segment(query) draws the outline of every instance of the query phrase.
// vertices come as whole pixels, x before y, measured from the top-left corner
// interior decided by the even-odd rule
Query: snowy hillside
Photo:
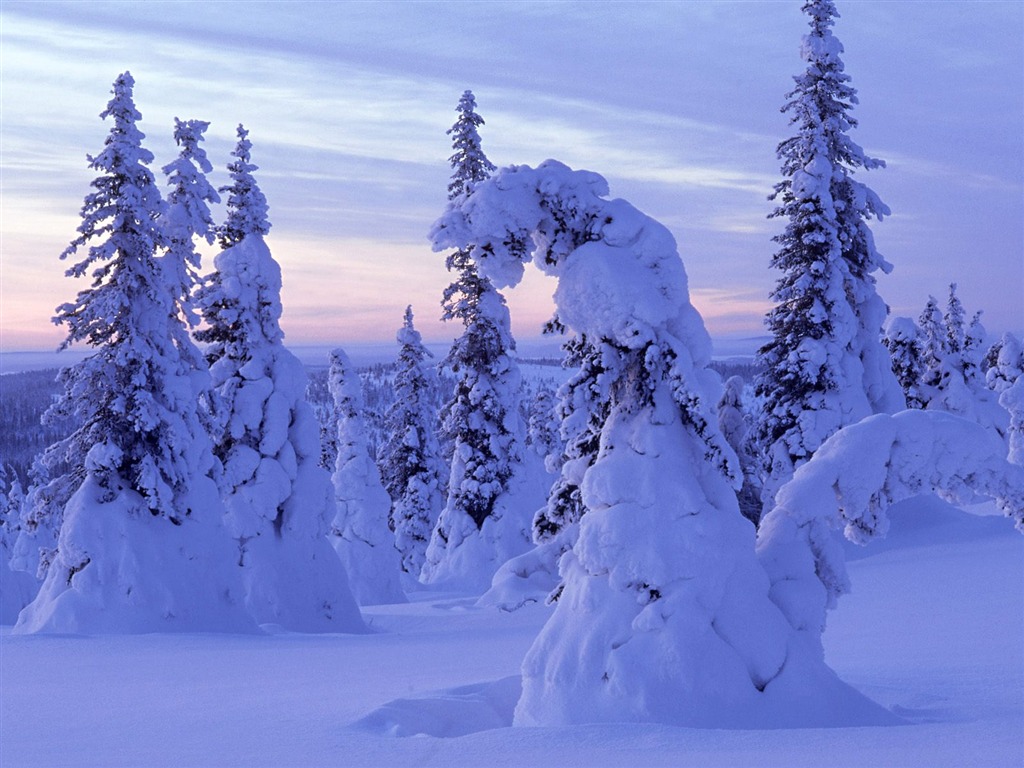
[[[474,607],[472,598],[421,590],[409,604],[364,608],[373,635],[159,635],[86,637],[16,636],[3,629],[0,762],[20,766],[89,765],[304,765],[496,765],[909,766],[1017,766],[1024,751],[1024,541],[1006,518],[968,516],[928,496],[894,507],[889,538],[855,553],[848,566],[854,590],[830,617],[825,639],[827,661],[841,677],[906,721],[894,727],[758,731],[689,729],[647,724],[584,726],[565,728],[510,728],[521,660],[551,610],[536,604],[512,613]]]

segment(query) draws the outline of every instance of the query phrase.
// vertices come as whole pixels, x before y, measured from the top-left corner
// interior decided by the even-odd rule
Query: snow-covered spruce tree
[[[69,328],[62,349],[82,341],[95,349],[91,355],[60,373],[65,392],[56,408],[76,416],[81,426],[54,450],[81,482],[65,506],[56,552],[36,599],[22,611],[16,629],[23,632],[120,632],[242,630],[253,627],[243,608],[241,590],[222,519],[223,508],[211,476],[215,463],[209,439],[198,415],[198,401],[208,381],[182,320],[183,292],[157,254],[168,243],[160,221],[166,209],[148,166],[153,155],[143,148],[133,96],[134,81],[127,71],[114,81],[113,97],[100,116],[113,122],[102,153],[89,159],[90,167],[100,172],[83,204],[79,235],[61,255],[65,259],[88,247],[87,255],[66,271],[71,278],[90,274],[93,282],[72,301],[58,307],[55,321]]]
[[[525,425],[519,413],[520,372],[512,354],[515,348],[506,301],[487,278],[479,273],[467,250],[460,248],[447,255],[446,267],[457,276],[443,294],[443,319],[462,321],[464,333],[455,341],[445,362],[456,378],[453,399],[442,408],[442,428],[454,445],[446,502],[431,536],[421,577],[425,583],[459,582],[468,588],[485,587],[497,567],[511,556],[525,550],[529,543],[525,530],[529,523],[514,518],[514,511],[499,510],[499,501],[509,490],[515,468],[523,459]],[[473,93],[465,91],[457,108],[460,117],[449,131],[455,152],[449,159],[453,172],[448,189],[450,202],[464,197],[495,168],[483,154],[477,129],[484,121],[475,112]]]
[[[557,408],[560,436],[564,443],[563,453],[558,462],[558,476],[549,493],[545,506],[536,513],[533,522],[533,540],[540,545],[557,538],[568,528],[578,522],[584,511],[580,489],[584,474],[596,459],[601,431],[609,412],[608,378],[602,364],[600,347],[589,343],[584,336],[575,336],[564,343],[563,348],[565,353],[564,367],[577,370],[559,389],[559,400]],[[574,535],[567,539],[563,548],[571,547],[575,540]]]
[[[390,529],[391,500],[381,481],[380,474],[368,451],[360,377],[342,348],[331,351],[328,383],[334,402],[338,450],[333,478],[336,511],[331,525],[330,539],[348,574],[350,585],[359,603],[365,605],[405,602],[406,598],[400,583],[401,559],[395,538]]]
[[[714,423],[720,378],[710,368],[710,340],[689,298],[685,271],[669,231],[622,200],[606,200],[607,184],[600,176],[548,161],[536,169],[523,166],[503,170],[452,205],[431,231],[435,248],[467,247],[483,273],[500,286],[517,284],[528,259],[559,280],[555,299],[562,322],[600,350],[610,409],[600,431],[598,453],[581,482],[582,514],[576,543],[559,564],[565,587],[554,611],[523,662],[523,693],[515,713],[516,725],[649,721],[704,727],[749,727],[884,722],[892,717],[837,680],[813,647],[805,643],[768,596],[768,580],[754,553],[755,529],[740,514],[735,493],[741,481],[736,458]]]
[[[19,477],[12,467],[0,464],[0,624],[14,624],[22,608],[32,600],[39,586],[39,582],[31,574],[10,568],[13,557],[13,548],[20,530],[20,515],[24,500],[24,493]]]
[[[924,403],[921,394],[921,382],[924,369],[921,335],[917,325],[910,318],[894,317],[888,322],[883,342],[890,353],[892,369],[903,391],[908,408],[924,408]]]
[[[527,444],[544,461],[546,469],[551,473],[557,473],[559,470],[563,447],[559,432],[560,420],[556,412],[558,403],[555,393],[551,387],[541,383],[537,388],[534,396],[528,407],[527,432]]]
[[[436,436],[437,413],[432,396],[435,387],[431,371],[424,363],[431,355],[423,345],[420,333],[414,328],[412,306],[406,308],[403,325],[396,336],[400,347],[394,382],[395,400],[386,417],[385,439],[377,450],[377,460],[385,487],[392,500],[390,527],[394,531],[395,543],[401,555],[403,570],[417,579],[422,569],[431,532],[444,503],[444,469]]]
[[[980,323],[980,312],[975,315],[969,326],[965,327],[963,306],[956,295],[956,284],[951,284],[945,313],[941,312],[937,301],[931,296],[919,320],[919,335],[922,350],[920,379],[916,389],[916,398],[924,409],[949,412],[977,422],[1005,437],[1009,423],[1008,415],[998,402],[998,395],[987,386],[981,370],[982,357],[981,350],[985,332]]]
[[[45,450],[35,458],[29,473],[30,483],[22,504],[17,535],[13,543],[10,562],[13,570],[25,572],[41,583],[57,552],[57,542],[65,508],[68,501],[84,480],[84,466],[71,461],[65,471],[55,471],[51,474],[50,466],[57,467],[65,466],[63,446],[58,443]],[[44,423],[49,417],[48,411],[43,416]]]
[[[755,525],[759,522],[761,514],[760,490],[757,464],[747,449],[747,434],[749,430],[749,421],[744,405],[743,397],[745,386],[744,380],[738,376],[732,376],[725,383],[724,391],[718,403],[717,411],[718,427],[729,444],[737,454],[743,476],[743,484],[738,494],[738,502],[741,513]]]
[[[162,260],[169,284],[180,291],[179,301],[187,323],[194,328],[200,320],[192,299],[194,290],[199,284],[200,257],[196,249],[196,237],[213,244],[216,229],[209,206],[220,202],[220,197],[205,176],[212,171],[212,166],[200,144],[204,139],[203,135],[209,126],[208,122],[197,120],[183,121],[175,117],[174,140],[181,149],[178,158],[163,167],[171,189],[167,197],[167,211],[162,224],[166,241],[166,253]]]
[[[752,437],[765,474],[763,500],[767,512],[776,491],[831,433],[872,413],[901,411],[906,405],[890,367],[889,357],[879,338],[888,309],[876,292],[874,272],[892,269],[875,248],[868,221],[890,213],[872,190],[852,177],[855,170],[884,167],[883,161],[868,157],[847,133],[858,124],[849,113],[858,100],[840,57],[844,49],[831,30],[837,14],[833,0],[805,0],[803,10],[810,18],[810,33],[803,38],[802,57],[808,64],[783,108],[797,133],[779,144],[778,151],[784,177],[771,197],[779,203],[771,216],[787,219],[785,231],[774,238],[779,247],[770,264],[782,273],[771,296],[775,304],[765,321],[773,338],[757,354],[762,371],[755,388],[762,404]]]
[[[343,569],[326,536],[335,509],[329,473],[319,466],[320,450],[319,427],[311,406],[305,401],[306,375],[301,363],[284,345],[280,321],[281,271],[262,236],[270,230],[265,199],[254,179],[247,133],[240,125],[236,161],[229,166],[234,184],[220,190],[227,193],[228,219],[219,234],[224,249],[215,257],[214,270],[197,294],[206,325],[195,337],[209,345],[206,351],[214,386],[212,426],[216,453],[224,465],[220,488],[225,500],[227,524],[236,544],[232,560],[241,567],[247,608],[260,624],[276,624],[295,631],[361,631],[364,626]]]
[[[988,387],[997,393],[1001,393],[1012,386],[1024,373],[1024,348],[1019,340],[1013,333],[1005,333],[989,350],[986,356],[987,369],[985,373],[986,383]]]

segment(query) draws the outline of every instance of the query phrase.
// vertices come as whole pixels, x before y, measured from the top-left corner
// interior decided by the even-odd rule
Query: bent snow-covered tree
[[[20,615],[17,631],[118,632],[239,630],[253,627],[244,611],[237,571],[231,564],[230,540],[223,529],[222,507],[212,475],[215,464],[210,442],[198,415],[198,402],[209,380],[181,318],[188,287],[178,278],[180,265],[162,262],[157,254],[168,242],[160,223],[165,207],[148,166],[154,156],[142,147],[131,74],[125,72],[115,80],[112,99],[101,116],[113,123],[102,153],[90,159],[90,167],[100,172],[83,204],[79,235],[61,255],[64,259],[87,247],[87,254],[66,271],[71,278],[90,274],[93,282],[72,301],[58,307],[55,321],[69,328],[62,349],[81,341],[96,351],[59,375],[65,389],[57,408],[76,417],[80,426],[56,450],[80,483],[65,506],[56,553],[37,597]],[[172,250],[163,259],[177,258]]]
[[[431,397],[435,387],[431,377],[432,371],[423,364],[431,354],[423,345],[421,336],[414,326],[411,306],[406,309],[403,325],[396,335],[400,348],[394,383],[395,400],[386,417],[385,439],[378,448],[377,457],[384,485],[392,499],[391,523],[396,545],[401,554],[403,570],[417,579],[422,569],[431,532],[444,503],[444,471],[436,434],[437,413]]]
[[[405,602],[406,598],[400,583],[401,559],[389,523],[391,500],[381,481],[380,473],[369,453],[367,431],[364,420],[360,377],[342,348],[331,351],[328,385],[333,399],[337,433],[337,453],[335,469],[332,477],[336,507],[330,530],[331,541],[349,576],[349,582],[359,603],[365,605]]]
[[[892,269],[877,251],[868,222],[890,212],[870,188],[853,178],[854,170],[884,167],[883,161],[868,157],[847,133],[858,124],[849,113],[858,100],[840,57],[844,48],[830,30],[838,14],[832,0],[807,0],[802,9],[810,18],[810,33],[803,38],[802,57],[808,64],[782,110],[790,114],[796,134],[778,145],[783,177],[771,198],[779,203],[772,216],[787,219],[785,231],[773,239],[780,246],[770,263],[782,273],[771,296],[775,303],[766,320],[772,338],[757,354],[762,371],[755,386],[763,404],[752,438],[766,476],[762,498],[767,512],[776,491],[834,431],[874,413],[899,411],[906,406],[880,339],[888,309],[876,292],[874,272]]]
[[[970,502],[982,497],[995,499],[998,507],[1024,532],[1024,468],[1007,460],[1005,444],[993,432],[970,420],[938,411],[909,410],[892,415],[879,414],[835,433],[777,494],[775,507],[762,521],[758,537],[757,553],[771,580],[771,598],[785,614],[791,625],[822,653],[821,640],[827,609],[834,607],[838,597],[850,590],[841,538],[863,544],[886,533],[889,525],[887,509],[898,502],[921,493],[936,493],[954,503]]]
[[[444,407],[442,428],[454,445],[447,499],[431,537],[422,574],[425,583],[458,582],[468,587],[484,587],[500,563],[529,546],[525,531],[528,521],[513,519],[514,511],[500,501],[508,495],[516,465],[522,461],[525,426],[519,412],[520,372],[511,354],[515,348],[506,301],[486,276],[480,274],[467,249],[458,248],[447,256],[446,266],[457,278],[443,293],[443,319],[462,321],[465,331],[454,343],[445,362],[456,377],[453,399]],[[458,200],[485,179],[494,168],[483,153],[477,128],[484,122],[475,112],[473,93],[465,91],[457,108],[460,116],[448,133],[453,136],[452,174],[448,200]]]
[[[320,466],[319,424],[311,407],[304,399],[307,380],[301,362],[284,346],[280,320],[281,271],[262,236],[270,230],[265,200],[251,174],[256,168],[249,160],[248,134],[241,126],[232,171],[233,185],[221,190],[228,192],[228,223],[222,228],[220,240],[226,247],[215,257],[214,268],[198,295],[207,326],[195,335],[209,345],[206,352],[214,385],[215,450],[224,465],[221,483],[227,509],[227,521],[237,546],[232,560],[242,568],[247,606],[256,620],[298,631],[359,631],[364,627],[343,568],[326,537],[335,511],[329,473]]]
[[[768,580],[754,553],[754,528],[739,513],[735,491],[741,482],[737,458],[715,426],[714,409],[721,384],[710,368],[710,340],[689,298],[685,271],[670,232],[623,200],[606,200],[607,184],[602,177],[549,160],[536,169],[523,166],[503,170],[454,203],[433,229],[434,248],[466,247],[482,273],[499,285],[516,285],[529,259],[559,280],[555,296],[559,317],[570,329],[603,347],[602,364],[609,394],[608,415],[601,428],[596,459],[583,475],[578,539],[559,565],[565,584],[554,612],[523,661],[523,693],[514,715],[516,724],[651,721],[696,726],[814,725],[887,721],[889,715],[840,681],[798,636],[768,595]]]

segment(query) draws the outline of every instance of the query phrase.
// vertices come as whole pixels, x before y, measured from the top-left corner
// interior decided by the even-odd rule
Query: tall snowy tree
[[[223,463],[222,490],[225,500],[228,525],[237,545],[234,560],[242,569],[248,610],[261,623],[276,624],[295,631],[361,631],[363,624],[343,568],[326,537],[335,508],[329,473],[319,466],[320,451],[319,426],[311,406],[304,400],[307,378],[301,362],[284,346],[280,320],[281,271],[262,236],[270,230],[266,202],[254,178],[247,132],[240,125],[236,161],[229,166],[234,184],[226,188],[228,215],[219,237],[224,249],[215,257],[214,270],[197,295],[207,326],[195,334],[198,339],[209,344],[206,354],[213,380],[215,451]]]
[[[877,251],[868,222],[890,213],[874,192],[853,177],[854,170],[883,168],[884,162],[867,156],[847,133],[858,124],[850,113],[858,100],[842,61],[843,46],[830,30],[838,16],[833,0],[805,0],[803,10],[810,20],[810,33],[804,36],[801,55],[808,64],[783,108],[797,132],[777,147],[784,177],[771,197],[779,203],[771,216],[787,219],[785,231],[773,239],[780,246],[770,263],[783,273],[771,296],[775,303],[766,320],[773,339],[758,352],[762,372],[755,386],[763,404],[752,436],[765,471],[763,502],[768,509],[779,486],[834,432],[871,414],[901,410],[905,405],[879,337],[888,309],[876,292],[874,272],[892,269]]]
[[[20,530],[20,514],[24,499],[24,493],[18,474],[10,467],[0,463],[0,624],[13,624],[23,607],[31,601],[39,586],[38,581],[30,574],[20,569],[12,569],[13,549]]]
[[[462,321],[464,328],[445,361],[456,378],[454,397],[443,409],[443,429],[452,441],[454,448],[446,502],[428,545],[422,577],[426,583],[453,580],[486,584],[497,565],[527,545],[513,520],[502,521],[497,502],[509,489],[515,466],[522,459],[525,425],[519,413],[520,372],[512,354],[515,348],[506,301],[487,278],[481,275],[467,250],[460,248],[448,254],[446,266],[457,278],[443,293],[443,319]],[[457,106],[458,119],[450,130],[454,152],[449,159],[453,172],[448,190],[450,202],[464,197],[495,168],[483,153],[477,128],[484,122],[476,113],[473,94],[466,90]],[[502,537],[510,537],[503,545],[512,549],[496,554]]]
[[[396,545],[402,556],[402,570],[418,578],[422,569],[431,532],[443,506],[445,473],[436,436],[437,413],[432,396],[435,385],[425,362],[430,355],[413,323],[412,306],[406,308],[403,325],[396,335],[400,348],[394,382],[395,400],[386,417],[385,439],[377,450],[377,459],[384,485],[392,500],[390,521]]]
[[[434,248],[468,247],[484,274],[502,285],[516,285],[529,259],[558,280],[555,299],[562,322],[600,350],[609,411],[601,427],[596,458],[583,475],[578,538],[559,564],[565,587],[551,616],[523,661],[523,693],[515,712],[515,724],[544,725],[590,722],[650,721],[708,727],[892,721],[890,715],[838,681],[770,599],[766,574],[754,555],[754,528],[739,513],[736,495],[740,480],[736,457],[715,425],[714,408],[721,382],[710,368],[710,339],[689,299],[686,274],[670,232],[623,200],[608,200],[605,179],[549,160],[537,168],[505,168],[450,208],[432,229]]]
[[[196,249],[196,237],[213,244],[216,229],[209,206],[220,202],[220,197],[204,175],[212,171],[212,166],[200,144],[208,127],[208,122],[197,120],[183,121],[175,117],[174,139],[181,149],[178,158],[162,168],[172,189],[167,196],[167,211],[162,223],[166,242],[166,252],[162,259],[168,284],[179,292],[178,299],[186,321],[191,326],[198,325],[199,317],[193,306],[193,292],[199,284],[200,256]]]
[[[330,356],[329,386],[334,402],[338,450],[334,472],[332,476],[336,509],[331,525],[330,540],[348,574],[351,587],[359,603],[365,605],[405,602],[406,598],[400,583],[401,560],[395,537],[390,530],[391,500],[381,481],[380,473],[369,453],[363,407],[360,377],[343,349],[334,349]]]
[[[94,353],[60,373],[65,392],[55,409],[75,416],[81,426],[54,450],[81,482],[66,505],[56,553],[37,598],[20,614],[19,631],[125,631],[241,629],[252,625],[242,609],[236,574],[230,566],[229,541],[222,528],[222,507],[211,475],[216,462],[198,412],[198,401],[209,380],[183,323],[183,287],[168,278],[171,273],[157,253],[169,243],[160,221],[166,209],[148,166],[154,158],[143,146],[133,95],[134,80],[127,71],[115,80],[112,99],[100,116],[113,122],[103,151],[88,161],[99,174],[84,202],[79,235],[61,255],[65,259],[88,247],[87,254],[66,271],[71,278],[91,274],[92,282],[74,301],[58,306],[55,322],[68,326],[62,349],[80,341],[94,348]]]

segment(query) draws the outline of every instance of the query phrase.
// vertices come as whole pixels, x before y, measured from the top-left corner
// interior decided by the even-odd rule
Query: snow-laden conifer
[[[903,317],[894,317],[888,322],[883,342],[890,353],[893,372],[903,391],[908,408],[921,408],[925,405],[921,395],[921,387],[924,365],[920,330],[913,320]]]
[[[424,365],[430,354],[423,344],[421,336],[414,326],[411,306],[406,309],[403,325],[396,336],[400,347],[394,381],[395,401],[387,413],[385,425],[385,438],[378,449],[377,458],[384,485],[392,501],[390,522],[402,560],[402,569],[417,579],[422,569],[431,532],[444,503],[444,470],[436,435],[437,412],[432,398],[436,386],[432,369]]]
[[[126,72],[114,82],[113,97],[101,116],[113,121],[103,152],[90,159],[90,167],[100,172],[83,204],[79,235],[61,255],[66,259],[86,247],[88,253],[67,270],[68,277],[92,276],[91,286],[57,309],[55,321],[69,328],[62,349],[79,342],[95,348],[82,362],[61,371],[64,392],[55,410],[75,416],[80,426],[50,454],[63,462],[78,487],[66,504],[55,553],[38,596],[19,616],[18,631],[101,632],[240,629],[252,626],[242,607],[237,573],[231,566],[230,542],[223,529],[222,508],[211,474],[216,466],[209,439],[198,414],[198,402],[208,383],[208,374],[197,367],[199,356],[182,321],[183,287],[173,282],[157,253],[169,242],[160,222],[166,209],[148,166],[154,158],[142,145],[131,75]]]
[[[231,180],[230,184],[220,188],[219,192],[227,194],[227,216],[225,221],[219,228],[217,234],[222,249],[226,249],[240,242],[251,234],[267,235],[271,227],[268,217],[268,207],[266,199],[252,174],[259,168],[251,162],[251,153],[252,145],[248,138],[249,131],[240,123],[237,128],[237,144],[231,154],[235,159],[227,165]]]
[[[435,248],[467,247],[483,273],[498,285],[516,285],[529,259],[559,280],[555,296],[560,320],[598,349],[608,394],[608,415],[601,427],[596,458],[583,475],[578,538],[559,564],[565,585],[554,612],[523,661],[523,693],[514,715],[517,725],[645,721],[704,726],[796,725],[889,721],[890,715],[838,681],[769,598],[767,577],[754,555],[754,527],[740,515],[736,497],[741,478],[736,457],[717,428],[713,412],[720,390],[719,376],[709,369],[711,342],[689,298],[685,271],[669,231],[622,200],[606,200],[607,184],[600,176],[548,161],[536,169],[520,166],[503,170],[452,206],[431,231]]]
[[[532,401],[528,404],[527,435],[527,443],[534,453],[544,460],[545,466],[550,473],[558,473],[563,447],[559,432],[560,421],[557,414],[557,399],[551,387],[541,384],[537,388]]]
[[[915,399],[924,409],[950,412],[977,422],[1005,437],[1010,418],[998,402],[998,394],[988,387],[981,368],[984,329],[980,322],[980,313],[976,313],[968,326],[964,321],[965,313],[953,283],[951,285],[945,313],[941,311],[935,298],[931,296],[918,321],[921,356],[920,378],[915,390]]]
[[[810,18],[810,33],[803,37],[801,54],[807,65],[783,108],[797,133],[777,146],[783,177],[771,197],[779,204],[770,216],[786,219],[785,231],[774,238],[779,247],[770,264],[782,273],[771,296],[775,303],[766,320],[772,338],[758,353],[762,371],[755,386],[763,404],[753,437],[766,474],[763,499],[768,509],[778,487],[834,432],[871,414],[901,410],[905,405],[879,337],[888,309],[876,293],[874,272],[892,269],[876,249],[868,221],[888,215],[889,209],[870,188],[853,178],[854,171],[884,167],[884,162],[867,156],[848,134],[858,124],[850,113],[858,99],[842,60],[843,46],[830,30],[838,14],[832,0],[805,0],[803,10]]]
[[[39,583],[32,574],[10,567],[13,556],[13,549],[20,531],[20,516],[25,494],[17,473],[9,466],[0,463],[0,624],[13,624],[23,607],[31,601],[39,587]]]
[[[449,254],[445,265],[457,278],[443,293],[443,319],[462,321],[465,330],[454,343],[445,362],[456,378],[454,395],[442,410],[442,428],[454,446],[446,502],[431,536],[421,577],[426,582],[459,581],[468,586],[485,586],[499,564],[529,546],[522,520],[505,519],[515,511],[499,509],[499,501],[508,493],[516,466],[522,461],[526,427],[519,413],[520,372],[512,354],[515,348],[506,301],[487,278],[480,274],[467,249],[459,248]],[[448,200],[455,201],[472,191],[494,168],[483,153],[477,128],[484,122],[475,112],[473,93],[465,91],[457,108],[460,117],[449,131],[454,151],[449,160],[453,169]]]
[[[330,532],[331,541],[347,572],[352,590],[360,604],[365,605],[405,602],[406,598],[400,583],[401,559],[395,538],[390,529],[391,500],[381,481],[380,473],[368,450],[360,377],[342,348],[331,351],[328,384],[333,397],[337,431],[337,453],[333,482],[336,509]]]
[[[987,368],[985,375],[987,386],[995,392],[1000,393],[1011,387],[1024,373],[1024,348],[1018,338],[1013,333],[1005,333],[989,350],[986,356]]]
[[[219,238],[226,247],[215,258],[213,272],[197,295],[207,326],[195,335],[208,344],[206,354],[213,380],[215,450],[223,465],[222,486],[229,528],[237,544],[233,559],[242,569],[247,607],[259,623],[276,624],[295,631],[359,631],[363,625],[343,569],[326,536],[335,510],[329,472],[320,467],[319,425],[311,407],[304,399],[307,380],[302,364],[283,344],[280,316],[281,271],[262,236],[269,230],[265,200],[254,179],[247,133],[240,126],[236,162],[230,166],[236,184],[228,189],[228,221]]]
[[[749,427],[749,420],[744,403],[745,382],[740,376],[732,376],[725,382],[724,391],[718,403],[717,410],[718,427],[729,444],[738,455],[744,483],[738,494],[739,507],[742,514],[757,526],[761,515],[760,489],[757,464],[749,452],[747,442]]]

